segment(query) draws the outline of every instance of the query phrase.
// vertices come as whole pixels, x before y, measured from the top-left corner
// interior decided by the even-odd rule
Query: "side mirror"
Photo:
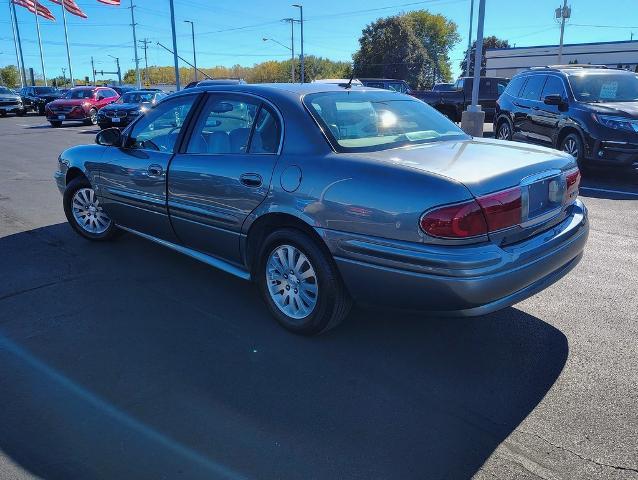
[[[559,106],[561,105],[565,102],[560,94],[551,94],[546,96],[543,100],[545,104],[550,105],[554,105]]]
[[[95,142],[99,145],[106,146],[120,146],[122,141],[122,134],[118,128],[108,128],[99,132],[96,136]]]

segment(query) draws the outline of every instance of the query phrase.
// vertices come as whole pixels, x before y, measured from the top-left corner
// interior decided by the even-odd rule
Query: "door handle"
[[[240,182],[244,185],[250,187],[258,187],[262,185],[262,178],[260,175],[253,173],[245,173],[240,176]]]
[[[163,168],[159,165],[155,164],[153,164],[149,166],[147,170],[149,175],[152,176],[161,176],[163,172]]]

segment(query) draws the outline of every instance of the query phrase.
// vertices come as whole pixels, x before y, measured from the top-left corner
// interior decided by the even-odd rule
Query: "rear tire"
[[[63,197],[63,205],[65,214],[70,225],[77,233],[87,239],[95,241],[104,241],[112,239],[117,230],[115,223],[103,210],[90,183],[85,177],[81,176],[76,178],[69,183],[66,188]]]
[[[334,261],[328,253],[323,251],[317,243],[305,233],[294,229],[282,229],[272,233],[264,240],[262,249],[257,258],[257,266],[254,270],[258,287],[271,313],[282,326],[293,333],[305,335],[315,335],[335,327],[347,316],[352,304],[350,297],[344,286]]]
[[[506,140],[511,141],[513,136],[512,131],[511,125],[507,119],[502,119],[498,124],[497,129],[495,133],[495,138],[501,140]]]

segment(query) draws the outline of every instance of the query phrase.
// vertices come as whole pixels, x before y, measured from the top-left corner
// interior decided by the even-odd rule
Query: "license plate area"
[[[120,122],[120,118],[116,117],[114,117],[110,120],[114,123],[118,123]]]
[[[65,119],[65,115],[59,115],[57,116],[58,120],[63,120]]]
[[[539,178],[537,177],[526,179],[522,185],[522,214],[523,226],[528,226],[545,221],[559,214],[562,210],[566,189],[566,185],[564,177],[560,171],[556,172],[547,173]]]

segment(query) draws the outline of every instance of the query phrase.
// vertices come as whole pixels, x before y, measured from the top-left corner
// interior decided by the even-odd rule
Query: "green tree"
[[[16,88],[20,83],[20,76],[19,71],[17,67],[13,65],[10,65],[0,68],[0,83],[10,88]]]
[[[405,15],[398,15],[379,19],[365,27],[359,40],[360,48],[353,56],[353,65],[354,75],[358,77],[382,77],[402,79],[407,81],[413,88],[422,89],[431,85],[433,76],[434,66],[422,39],[418,38],[414,28],[414,22]]]
[[[485,53],[486,49],[497,48],[510,48],[509,41],[497,38],[496,36],[491,36],[487,37],[484,37],[483,43],[481,69],[481,75],[485,75],[486,60]],[[474,67],[476,47],[476,41],[474,41],[471,48],[469,76],[474,76]],[[467,53],[467,49],[466,49],[462,60],[459,65],[462,71],[462,75],[466,75]]]
[[[430,58],[433,62],[432,83],[442,82],[449,82],[452,78],[449,55],[450,51],[454,45],[460,41],[460,37],[458,33],[457,26],[454,22],[439,14],[433,14],[425,10],[418,10],[406,14],[406,16],[412,23],[416,36],[420,40],[427,51]]]

